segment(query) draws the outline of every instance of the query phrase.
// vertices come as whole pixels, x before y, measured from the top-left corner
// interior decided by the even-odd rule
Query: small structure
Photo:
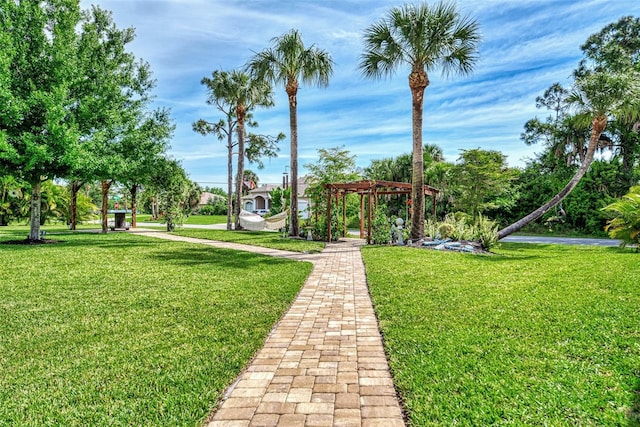
[[[364,223],[365,197],[367,198],[367,231],[366,235],[368,244],[371,244],[371,226],[373,205],[377,203],[378,196],[383,195],[392,195],[411,194],[413,184],[409,183],[388,181],[362,180],[349,183],[335,183],[323,184],[328,191],[327,208],[327,231],[328,241],[332,240],[330,223],[332,203],[338,203],[340,197],[342,197],[343,211],[343,215],[346,215],[346,195],[350,193],[356,193],[360,195],[360,239],[365,237]],[[439,192],[436,188],[424,184],[423,189],[425,195],[432,196],[433,204],[432,212],[435,217],[436,212],[436,198]],[[344,231],[346,234],[346,218],[343,216]]]
[[[129,230],[130,224],[126,220],[126,214],[132,212],[129,210],[109,210],[108,213],[110,214],[114,214],[114,220],[109,220],[108,225],[112,232],[116,230],[116,229],[120,229]]]

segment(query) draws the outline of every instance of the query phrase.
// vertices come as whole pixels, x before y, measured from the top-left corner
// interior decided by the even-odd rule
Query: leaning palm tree
[[[290,167],[291,179],[290,226],[289,235],[298,236],[299,232],[298,209],[298,157],[297,94],[300,83],[309,83],[321,86],[327,86],[333,70],[333,61],[327,52],[313,46],[306,48],[303,43],[300,32],[293,29],[283,35],[272,39],[273,46],[258,53],[250,60],[247,67],[256,78],[265,80],[276,85],[283,84],[288,96],[290,120]]]
[[[410,68],[409,85],[412,95],[412,129],[413,133],[412,176],[412,195],[414,210],[411,229],[411,239],[421,239],[424,234],[424,168],[422,134],[424,91],[430,83],[428,73],[439,67],[445,76],[454,73],[465,75],[471,73],[477,60],[476,46],[480,38],[478,25],[474,19],[460,15],[453,4],[441,2],[433,7],[426,4],[408,5],[391,9],[385,18],[366,29],[364,39],[365,49],[359,67],[366,78],[378,78],[391,76],[397,68],[405,65]]]
[[[640,96],[640,88],[638,82],[639,74],[631,71],[623,73],[607,73],[598,71],[576,78],[575,87],[568,100],[579,109],[577,118],[586,121],[590,121],[591,129],[587,149],[582,159],[580,166],[572,178],[564,188],[546,203],[528,215],[503,229],[498,231],[498,238],[501,239],[519,230],[523,227],[539,218],[562,201],[577,185],[588,170],[592,162],[602,134],[606,128],[610,114],[619,117],[632,117],[635,121],[640,115],[638,100]]]

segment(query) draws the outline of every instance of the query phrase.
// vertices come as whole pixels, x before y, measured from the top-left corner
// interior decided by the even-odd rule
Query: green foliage
[[[310,197],[312,210],[310,218],[314,229],[319,231],[322,227],[326,228],[327,208],[327,198],[328,190],[324,188],[324,184],[352,182],[360,178],[356,165],[356,156],[351,154],[343,146],[326,149],[319,149],[316,163],[305,164],[305,168],[308,170],[307,181],[308,186],[305,194]],[[347,218],[359,215],[359,207],[356,195],[351,194],[346,197],[350,201],[347,205],[347,212],[342,213],[342,203],[333,203],[331,222],[337,221],[336,228],[338,234],[332,233],[332,239],[342,236],[344,228],[343,220],[343,213]],[[327,235],[326,230],[320,235]]]
[[[206,205],[199,208],[198,213],[202,215],[225,215],[227,212],[227,203],[226,196],[227,195],[213,198],[209,198]]]
[[[541,420],[552,426],[636,426],[638,421],[638,379],[635,367],[640,366],[637,314],[640,303],[640,272],[636,253],[622,249],[579,246],[502,244],[497,255],[471,257],[457,253],[368,246],[362,248],[368,283],[382,332],[395,384],[407,410],[408,426],[440,426],[541,425]]]
[[[441,223],[431,219],[425,222],[425,236],[434,239],[445,239],[447,238],[458,241],[474,241],[480,243],[484,250],[488,250],[495,246],[498,242],[498,238],[497,234],[498,226],[496,222],[490,220],[482,215],[478,215],[475,219],[465,213],[459,212],[458,213],[447,215]]]
[[[270,210],[270,215],[275,215],[279,213],[283,212],[287,210],[290,202],[290,188],[284,189],[278,187],[273,189],[270,193],[270,199],[271,203]]]
[[[152,184],[157,193],[160,209],[164,214],[163,219],[167,226],[167,231],[174,231],[176,226],[183,224],[187,216],[191,211],[191,206],[189,202],[192,184],[188,179],[186,173],[180,164],[176,160],[168,159],[162,159],[162,161],[158,162],[155,171],[155,175],[152,179]]]
[[[479,215],[474,225],[474,235],[473,240],[479,242],[484,250],[489,250],[498,244],[498,224],[481,215]]]
[[[505,202],[510,198],[504,196],[510,191],[514,175],[508,167],[506,161],[506,156],[498,151],[492,150],[472,149],[470,150],[463,150],[458,163],[452,170],[453,180],[457,191],[454,202],[456,209],[467,213],[475,217],[491,208],[495,209],[500,201]]]
[[[453,237],[455,230],[455,229],[454,225],[448,222],[441,222],[437,228],[436,235],[444,239]]]
[[[630,244],[634,244],[640,247],[640,186],[633,186],[626,195],[601,210],[614,216],[607,224],[606,228],[611,238],[620,239],[622,247]]]
[[[386,215],[387,207],[383,204],[378,204],[374,212],[371,227],[372,230],[371,243],[380,245],[389,244],[391,241],[391,221]]]
[[[33,246],[1,245],[3,266],[0,270],[0,340],[2,347],[2,368],[0,372],[0,426],[200,426],[223,397],[223,393],[262,346],[273,326],[290,305],[311,270],[311,264],[198,245],[157,240],[129,233],[50,235],[61,243]],[[0,241],[24,238],[26,227],[14,231],[0,230]]]
[[[0,176],[0,226],[4,226],[13,220],[23,219],[26,216],[28,208],[28,199],[25,197],[29,191],[26,191],[25,184],[20,182],[10,175],[6,175],[4,176]]]

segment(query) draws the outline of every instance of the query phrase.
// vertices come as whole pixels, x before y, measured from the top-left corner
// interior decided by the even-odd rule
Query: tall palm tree
[[[413,166],[412,179],[412,194],[414,213],[412,218],[411,235],[412,239],[421,239],[424,234],[424,214],[423,171],[424,167],[422,135],[424,91],[430,83],[428,73],[439,67],[445,76],[454,73],[464,75],[471,73],[477,60],[476,46],[480,39],[479,29],[476,21],[459,13],[453,4],[442,2],[432,7],[424,3],[414,5],[410,4],[391,9],[385,18],[366,29],[364,39],[365,48],[359,67],[365,77],[378,79],[392,75],[396,69],[404,65],[410,67],[409,84],[412,95]]]
[[[568,99],[571,103],[579,108],[578,116],[590,121],[591,129],[587,149],[580,166],[572,178],[562,190],[542,206],[523,218],[497,232],[499,240],[513,233],[540,217],[563,200],[577,185],[588,170],[592,162],[602,134],[606,127],[611,114],[623,117],[629,116],[637,120],[640,114],[637,103],[640,98],[640,88],[638,84],[638,74],[633,72],[623,73],[609,73],[598,71],[576,78],[574,90]]]
[[[227,168],[228,174],[228,202],[227,229],[231,230],[232,192],[232,166],[233,148],[237,146],[238,158],[238,167],[236,173],[236,181],[235,202],[233,206],[233,213],[235,217],[235,228],[240,230],[239,216],[241,205],[245,151],[245,123],[249,112],[258,106],[273,106],[273,92],[269,83],[262,80],[255,79],[245,72],[238,70],[232,71],[214,71],[211,78],[205,77],[201,82],[207,86],[209,91],[209,98],[207,102],[212,105],[216,105],[219,110],[225,114],[226,120],[221,120],[217,123],[207,122],[201,119],[193,124],[193,129],[203,134],[216,133],[220,139],[227,136],[228,162]],[[237,141],[234,145],[232,139],[234,130],[237,135]]]
[[[291,181],[290,226],[289,235],[298,236],[299,232],[298,209],[298,137],[297,114],[297,94],[300,83],[308,83],[323,87],[328,85],[330,76],[333,72],[333,61],[329,53],[314,46],[306,48],[298,31],[293,29],[283,35],[272,39],[272,46],[256,54],[249,62],[247,67],[253,75],[276,85],[284,84],[289,103],[290,127],[290,167]]]
[[[274,105],[272,87],[268,81],[261,79],[255,79],[243,71],[237,70],[233,70],[230,74],[230,84],[228,87],[228,99],[232,105],[235,105],[235,114],[237,121],[236,129],[238,140],[237,145],[238,155],[237,160],[236,183],[236,193],[234,210],[235,218],[235,230],[241,230],[240,220],[241,200],[243,192],[244,174],[245,142],[245,121],[247,117],[247,113],[258,106],[264,106],[266,107]]]

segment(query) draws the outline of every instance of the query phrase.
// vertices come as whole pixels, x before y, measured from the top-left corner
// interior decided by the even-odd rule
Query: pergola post
[[[372,210],[371,189],[369,189],[368,192],[368,210],[367,214],[368,218],[367,223],[367,244],[371,244],[371,228],[372,214]]]
[[[363,239],[364,237],[364,195],[365,194],[361,193],[359,194],[360,198],[360,216],[359,220],[360,230],[360,238]]]
[[[332,242],[331,225],[331,215],[332,193],[333,189],[329,188],[328,187],[328,191],[327,212],[327,233],[328,239],[327,237],[328,242]]]

